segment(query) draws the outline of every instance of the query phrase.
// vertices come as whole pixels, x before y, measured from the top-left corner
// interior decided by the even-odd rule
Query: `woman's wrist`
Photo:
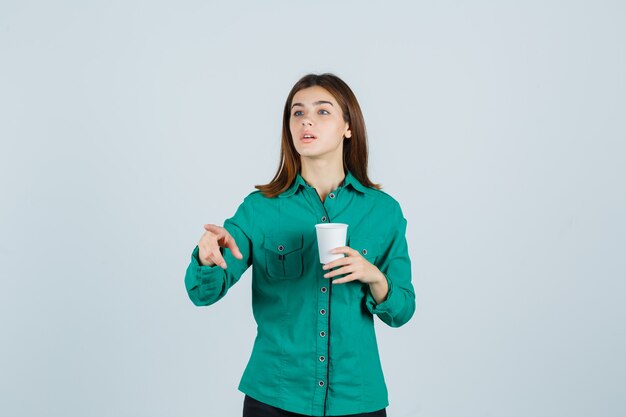
[[[385,301],[387,297],[389,290],[387,279],[385,275],[382,272],[378,271],[378,278],[373,282],[369,284],[370,291],[377,304],[379,304]]]

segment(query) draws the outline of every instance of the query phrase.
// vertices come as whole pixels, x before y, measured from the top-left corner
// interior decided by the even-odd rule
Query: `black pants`
[[[256,400],[246,395],[244,400],[243,417],[308,417],[308,416],[287,411],[271,406]],[[387,416],[385,408],[378,411],[368,413],[352,414],[344,416],[337,416],[340,417],[385,417]]]

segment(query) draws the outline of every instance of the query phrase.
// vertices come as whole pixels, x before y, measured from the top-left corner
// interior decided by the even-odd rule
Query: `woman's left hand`
[[[348,274],[346,276],[332,281],[334,285],[357,280],[369,284],[386,281],[386,278],[378,268],[367,260],[357,251],[347,246],[343,246],[334,249],[330,252],[335,254],[344,253],[346,256],[328,263],[323,266],[323,270],[329,270],[336,267],[341,267],[329,272],[324,275],[325,278],[331,278],[340,275]]]

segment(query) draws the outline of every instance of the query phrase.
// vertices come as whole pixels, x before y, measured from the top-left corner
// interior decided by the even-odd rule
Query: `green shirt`
[[[191,301],[198,306],[210,305],[221,299],[252,264],[252,309],[258,328],[252,353],[239,385],[240,391],[269,405],[300,414],[320,416],[329,416],[372,412],[388,406],[388,395],[379,356],[373,319],[374,314],[389,326],[398,327],[406,323],[415,312],[415,296],[411,278],[411,266],[405,234],[406,222],[398,202],[382,191],[364,186],[348,171],[344,182],[322,202],[317,192],[298,175],[290,188],[275,198],[267,198],[257,190],[248,195],[233,216],[225,221],[224,226],[234,238],[243,255],[243,260],[237,260],[227,248],[223,250],[227,270],[217,266],[202,266],[198,259],[198,246],[194,250],[185,277],[185,284]],[[369,285],[358,281],[334,285],[324,275],[318,252],[315,225],[324,222],[348,223],[347,245],[357,250],[387,277],[389,292],[386,300],[377,305],[369,290]]]

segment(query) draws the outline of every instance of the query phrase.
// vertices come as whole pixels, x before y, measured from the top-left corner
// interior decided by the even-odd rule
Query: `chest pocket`
[[[375,265],[380,259],[381,251],[381,247],[380,242],[376,239],[370,237],[352,236],[351,235],[349,245],[352,249],[356,250],[366,259],[371,263]]]
[[[302,252],[303,242],[303,238],[301,234],[279,234],[281,235],[266,236],[264,244],[266,263],[266,271],[269,276],[276,279],[287,279],[296,278],[302,275],[303,269]]]

